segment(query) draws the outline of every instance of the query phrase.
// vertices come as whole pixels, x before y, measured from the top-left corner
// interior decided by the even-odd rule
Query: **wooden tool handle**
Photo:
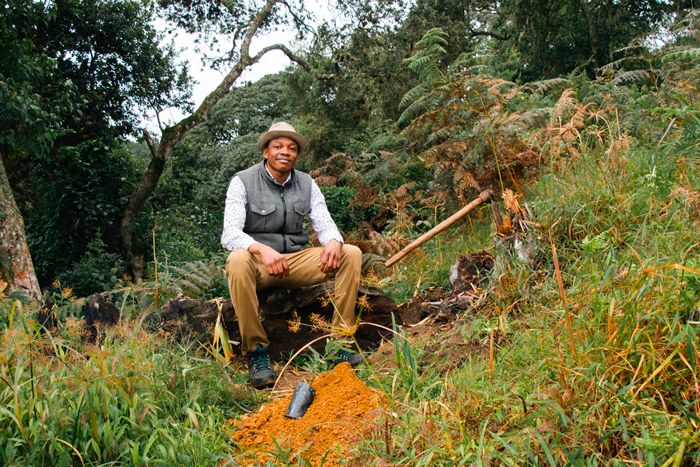
[[[458,211],[412,242],[385,262],[385,266],[388,267],[396,263],[412,251],[438,234],[447,229],[470,212],[480,205],[490,200],[494,195],[493,191],[489,190],[485,190],[475,199]]]

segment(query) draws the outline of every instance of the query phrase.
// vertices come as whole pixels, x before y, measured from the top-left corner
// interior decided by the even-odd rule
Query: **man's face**
[[[267,162],[268,167],[273,173],[276,172],[283,174],[289,173],[294,167],[297,161],[298,155],[298,145],[294,140],[286,137],[279,137],[271,140],[263,151],[263,155]]]

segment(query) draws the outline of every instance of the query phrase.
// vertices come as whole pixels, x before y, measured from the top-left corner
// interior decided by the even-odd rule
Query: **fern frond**
[[[675,26],[671,29],[670,33],[675,36],[687,34],[692,31],[696,31],[700,30],[700,9],[691,9],[684,17],[677,22]]]
[[[202,289],[195,284],[184,278],[180,278],[178,281],[179,288],[183,289],[183,290],[187,291],[188,295],[199,295],[202,293]]]
[[[458,56],[448,67],[448,72],[453,73],[458,72],[469,67],[473,64],[473,57],[471,53],[462,52]]]
[[[475,65],[470,66],[465,70],[468,72],[473,75],[479,75],[485,73],[489,70],[490,70],[490,65],[481,64],[477,64]]]
[[[479,54],[463,52],[448,66],[448,73],[452,74],[459,73],[463,71],[467,71],[473,74],[477,74],[483,70],[489,68],[493,60],[493,54],[483,53]]]
[[[444,76],[439,68],[438,64],[439,58],[446,53],[443,49],[441,50],[420,51],[415,55],[405,60],[409,69],[417,74],[422,82],[432,83],[433,82],[444,78]]]
[[[447,35],[441,28],[433,28],[425,33],[425,35],[415,44],[416,52],[410,57],[404,60],[410,70],[418,74],[422,82],[432,82],[443,77],[442,73],[438,65],[441,58],[447,53],[444,47],[448,44],[446,39]]]
[[[177,266],[169,265],[169,280],[162,285],[178,293],[186,293],[191,296],[200,296],[207,290],[217,286],[223,274],[223,272],[219,264],[200,260],[186,263]]]
[[[429,55],[430,54],[421,53],[406,59],[407,65],[410,70],[415,72],[421,74],[420,70],[430,65],[434,58]]]
[[[511,100],[521,92],[520,87],[513,82],[498,78],[484,81],[484,83],[487,87],[487,91],[489,95],[494,96],[500,101],[500,104],[505,104]]]
[[[451,140],[432,147],[421,154],[421,157],[428,161],[447,160],[453,159],[458,156],[461,161],[462,156],[468,152],[470,145],[468,141],[462,140]]]
[[[612,52],[612,56],[615,57],[620,56],[627,57],[634,54],[634,55],[638,56],[646,54],[648,52],[648,48],[640,41],[634,41],[626,46],[613,51]]]
[[[441,99],[440,95],[430,94],[419,98],[413,102],[403,111],[398,120],[399,126],[404,126],[409,124],[413,119],[429,110],[434,108],[438,104]]]
[[[521,87],[524,91],[539,95],[544,95],[548,91],[555,88],[562,86],[570,86],[572,82],[568,79],[562,78],[553,78],[551,79],[543,80],[529,83]]]
[[[573,88],[569,88],[563,91],[558,101],[553,108],[550,120],[550,126],[556,125],[558,121],[562,119],[568,111],[577,108],[578,104],[578,101],[575,97],[575,91]]]
[[[443,29],[439,27],[435,27],[427,31],[419,41],[415,43],[416,48],[427,48],[431,47],[435,45],[447,46],[448,44],[447,39],[448,35]]]
[[[426,142],[426,145],[432,145],[446,140],[451,138],[461,130],[461,126],[459,125],[453,124],[448,126],[442,127],[435,131],[430,134]]]
[[[512,82],[499,78],[495,78],[490,80],[486,80],[484,83],[487,87],[487,92],[490,94],[496,94],[501,95],[501,88],[507,86],[509,90],[516,85]]]
[[[695,48],[688,48],[671,52],[664,54],[661,58],[661,63],[666,63],[676,61],[681,61],[696,62],[700,61],[700,46]]]
[[[611,70],[618,70],[623,69],[626,65],[630,68],[634,68],[638,69],[648,66],[648,59],[640,56],[631,56],[627,57],[624,57],[604,65],[598,69],[599,72],[603,72]]]
[[[614,85],[640,84],[645,83],[656,82],[659,77],[659,72],[656,70],[631,70],[618,73],[612,81],[613,86]]]
[[[431,87],[426,83],[420,83],[405,94],[399,103],[399,109],[404,109],[413,102],[427,94]]]

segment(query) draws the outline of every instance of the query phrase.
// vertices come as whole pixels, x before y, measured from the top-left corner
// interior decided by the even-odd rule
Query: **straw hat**
[[[280,137],[287,137],[295,141],[298,145],[299,153],[303,152],[306,146],[306,142],[303,136],[296,132],[296,130],[289,124],[285,122],[279,122],[271,125],[268,131],[260,135],[257,146],[261,152],[272,139]]]

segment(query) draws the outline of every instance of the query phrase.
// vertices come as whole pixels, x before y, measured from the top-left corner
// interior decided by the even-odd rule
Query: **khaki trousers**
[[[335,309],[332,322],[333,328],[351,328],[355,323],[355,306],[360,279],[362,256],[360,249],[353,245],[343,244],[341,254],[340,265],[337,271],[328,274],[321,272],[318,266],[323,249],[319,247],[306,249],[299,252],[284,255],[289,265],[289,275],[285,277],[276,277],[269,274],[261,262],[259,256],[242,249],[231,251],[226,262],[226,271],[231,299],[238,321],[242,343],[242,352],[253,351],[258,344],[268,346],[269,342],[258,314],[259,303],[256,290],[272,287],[295,288],[317,284],[335,276],[335,290],[333,301]]]

